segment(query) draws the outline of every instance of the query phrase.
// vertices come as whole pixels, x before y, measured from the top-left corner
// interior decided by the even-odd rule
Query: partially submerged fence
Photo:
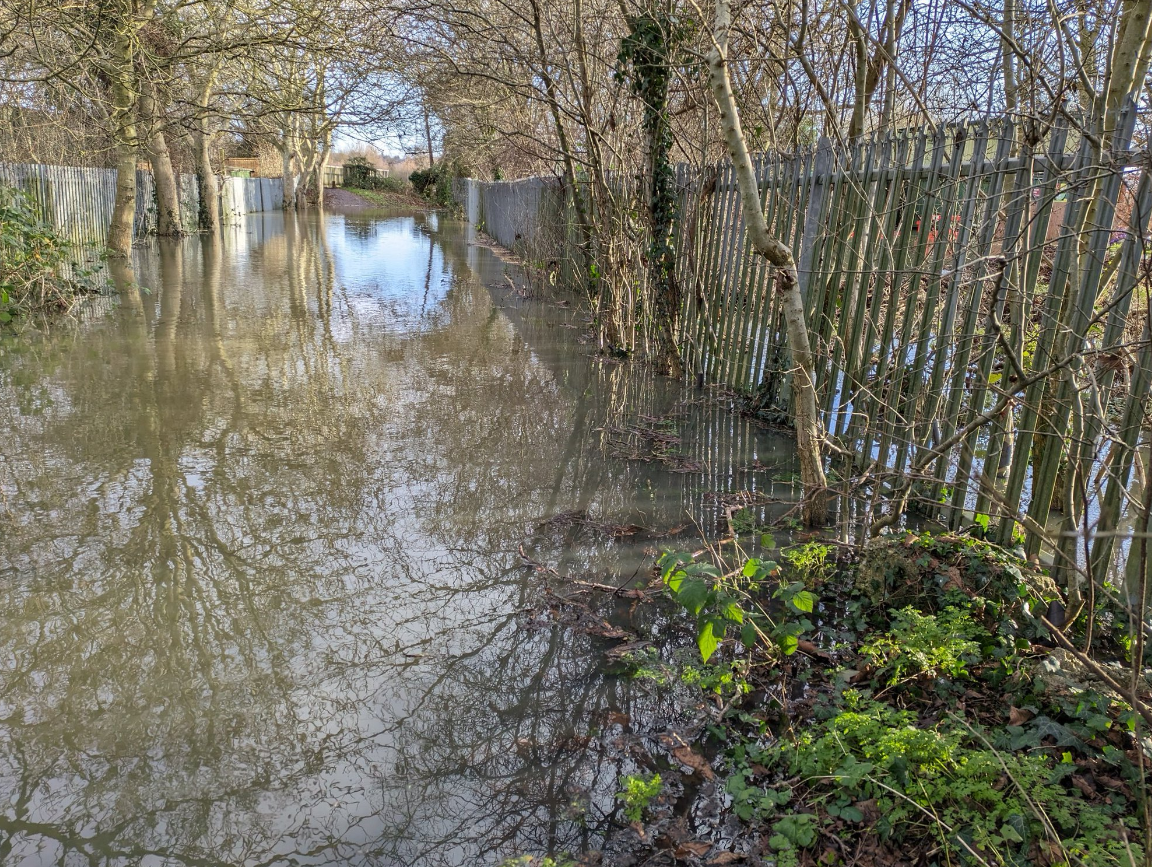
[[[1152,187],[1145,171],[1127,166],[1131,117],[1117,134],[1115,153],[1102,156],[1062,127],[1032,145],[1022,129],[1007,121],[982,121],[876,136],[844,149],[825,142],[809,153],[761,156],[757,168],[769,228],[790,244],[796,257],[818,364],[816,376],[825,428],[854,460],[843,487],[866,523],[879,517],[887,496],[912,482],[919,509],[953,528],[973,519],[1003,544],[1019,538],[1033,555],[1043,546],[1060,561],[1104,574],[1132,529],[1124,514],[1145,514],[1132,470],[1144,446],[1152,363],[1148,316],[1147,233]],[[699,171],[681,165],[676,174],[680,195],[674,238],[683,304],[677,334],[686,366],[709,380],[761,396],[782,411],[788,409],[790,368],[773,271],[747,247],[732,166],[727,162]],[[545,180],[517,184],[461,184],[456,193],[472,219],[512,249],[541,235],[555,208],[534,213]]]
[[[115,199],[117,170],[111,169],[4,163],[0,162],[0,185],[17,188],[27,194],[41,219],[79,247],[105,245]],[[277,209],[282,206],[282,179],[226,177],[220,180],[222,218],[225,222],[234,221],[246,213]],[[139,238],[155,232],[158,218],[152,172],[138,170],[134,235]],[[181,220],[186,227],[196,227],[199,220],[199,193],[195,175],[181,173],[177,178]]]

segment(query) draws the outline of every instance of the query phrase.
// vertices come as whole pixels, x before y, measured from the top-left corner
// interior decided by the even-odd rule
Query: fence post
[[[821,136],[818,143],[812,169],[811,188],[804,219],[799,258],[797,265],[800,292],[803,299],[807,305],[815,243],[820,230],[820,218],[824,198],[829,185],[833,163],[833,150],[831,142],[826,136]]]

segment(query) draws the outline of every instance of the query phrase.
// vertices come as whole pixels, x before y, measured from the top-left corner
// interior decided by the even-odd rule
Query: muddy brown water
[[[631,726],[672,724],[658,695],[603,671],[605,640],[565,625],[540,573],[524,566],[519,547],[565,576],[620,582],[648,568],[656,550],[681,544],[643,531],[615,537],[594,522],[661,530],[695,524],[711,533],[732,490],[791,495],[788,445],[695,391],[594,356],[580,314],[556,299],[530,300],[508,289],[503,263],[472,241],[470,228],[435,215],[359,212],[308,216],[254,215],[215,244],[196,238],[145,245],[118,275],[121,291],[114,306],[40,339],[5,343],[0,363],[0,859],[4,865],[494,865],[507,856],[596,849],[610,823],[618,776],[636,769],[621,743]]]

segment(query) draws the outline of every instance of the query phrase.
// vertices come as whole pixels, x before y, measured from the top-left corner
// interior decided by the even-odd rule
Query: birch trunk
[[[735,103],[727,61],[728,33],[731,25],[730,0],[716,0],[713,47],[708,56],[709,82],[719,111],[723,135],[735,168],[740,196],[743,220],[749,242],[756,252],[777,268],[776,286],[781,298],[793,368],[794,421],[797,437],[797,451],[804,494],[803,517],[808,526],[819,526],[827,521],[827,486],[820,449],[822,437],[817,409],[813,359],[794,257],[786,244],[769,234],[761,204],[758,185]]]

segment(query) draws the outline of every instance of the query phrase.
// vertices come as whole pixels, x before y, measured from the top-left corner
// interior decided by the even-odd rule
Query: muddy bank
[[[414,193],[392,193],[380,191],[365,191],[355,192],[342,188],[326,188],[324,192],[324,206],[339,210],[353,210],[376,209],[383,207],[396,207],[429,209],[430,205],[426,200]]]

